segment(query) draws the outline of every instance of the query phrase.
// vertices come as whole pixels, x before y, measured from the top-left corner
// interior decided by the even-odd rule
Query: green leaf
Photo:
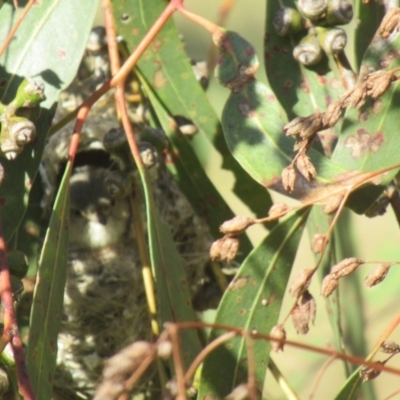
[[[360,375],[360,371],[363,367],[360,367],[348,378],[346,382],[335,397],[334,400],[356,400],[359,398],[360,390],[362,382]]]
[[[302,227],[308,215],[308,210],[304,210],[289,217],[276,226],[243,263],[237,274],[225,293],[218,309],[216,323],[224,324],[242,328],[251,331],[267,333],[277,324],[282,301],[293,263],[302,233]],[[229,394],[239,384],[247,381],[246,348],[245,339],[241,337],[236,337],[223,346],[218,348],[210,354],[204,363],[203,367],[199,397],[212,396],[216,398],[222,398]],[[262,341],[254,341],[255,372],[257,381],[261,388],[264,383],[269,357],[270,344]],[[214,329],[210,336],[210,341],[224,332]]]
[[[400,154],[397,150],[399,130],[398,119],[398,109],[400,102],[399,82],[395,82],[387,93],[373,102],[369,100],[360,110],[352,109],[347,110],[339,139],[331,160],[348,169],[362,171],[374,171],[400,163]],[[369,47],[362,62],[362,71],[379,70],[384,62],[387,69],[391,70],[400,66],[400,60],[391,56],[400,47],[400,34],[395,38],[391,37],[390,41],[376,38]],[[353,210],[359,213],[363,213],[381,193],[385,186],[396,174],[397,169],[386,174],[378,187],[362,190],[358,196],[354,196],[351,205]]]
[[[56,198],[49,226],[46,235],[39,262],[38,276],[35,287],[32,307],[27,356],[28,371],[33,390],[36,398],[47,399],[51,398],[54,371],[57,353],[57,338],[61,323],[63,308],[63,297],[66,277],[68,246],[69,184],[69,179],[72,165],[68,163]]]
[[[54,112],[59,92],[69,84],[75,75],[80,62],[98,5],[98,0],[81,1],[77,0],[57,0],[49,2],[36,2],[26,16],[13,39],[1,59],[0,76],[0,98],[3,103],[7,103],[12,100],[19,84],[25,76],[41,80],[45,83],[45,93],[47,100],[41,104],[41,115],[35,123],[37,132],[37,141],[31,145],[27,145],[23,152],[13,162],[2,158],[1,163],[5,170],[5,178],[0,188],[0,196],[5,234],[5,239],[9,240],[21,220],[25,210],[31,185],[38,169],[47,134]],[[17,16],[12,2],[8,2],[0,9],[0,42],[4,41]]]
[[[157,208],[154,202],[152,190],[145,171],[140,170],[140,174],[145,196],[151,265],[156,284],[159,312],[159,317],[161,321],[161,326],[166,322],[187,322],[196,320],[196,316],[191,304],[191,296],[182,264],[180,255],[177,251],[169,229],[160,218]],[[181,350],[185,367],[188,367],[200,350],[201,346],[197,334],[194,330],[186,330],[181,335]]]
[[[199,131],[193,135],[188,137],[177,131],[170,132],[170,139],[173,143],[173,147],[180,145],[177,151],[190,148],[199,160],[201,166],[205,170],[210,159],[219,153],[223,158],[223,168],[234,172],[236,183],[233,191],[258,217],[263,215],[271,202],[269,195],[258,185],[248,177],[229,152],[224,141],[217,116],[208,101],[206,95],[195,78],[183,45],[172,21],[168,21],[151,45],[139,61],[138,65],[146,80],[161,103],[167,111],[169,116],[180,116],[191,120]],[[134,50],[165,7],[165,2],[158,0],[136,0],[128,2],[121,0],[117,0],[112,3],[118,31],[123,37],[130,51]],[[190,198],[190,190],[199,190],[185,183],[183,187],[186,195]],[[182,154],[187,158],[193,158],[186,152]],[[198,179],[194,174],[195,184],[198,185]],[[206,197],[203,201],[208,202]]]

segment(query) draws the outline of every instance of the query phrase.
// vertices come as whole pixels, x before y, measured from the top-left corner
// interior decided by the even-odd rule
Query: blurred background
[[[363,279],[375,265],[362,265],[356,273],[340,281],[340,289],[344,334],[347,342],[352,341],[355,348],[362,346],[364,338],[368,352],[397,313],[400,295],[400,266],[392,267],[386,280],[374,288],[366,288],[363,284]],[[389,261],[400,260],[400,230],[392,211],[389,207],[385,215],[371,219],[346,211],[340,221],[340,234],[349,252],[346,256],[354,256],[366,261]],[[273,354],[273,359],[301,399],[320,399],[332,399],[338,391],[345,379],[343,366],[339,360],[333,361],[323,374],[315,392],[314,384],[326,361],[327,357],[287,347],[283,353]],[[265,11],[265,0],[237,0],[226,21],[225,27],[240,34],[256,48],[260,63],[257,79],[267,83],[264,71],[263,46]],[[290,322],[287,325],[289,339],[326,348],[333,347],[333,337],[327,317],[324,301],[319,294],[320,290],[319,284],[315,279],[310,289],[317,302],[317,314],[315,325],[306,336],[297,335]],[[179,30],[183,36],[189,57],[197,61],[206,60],[211,46],[210,36],[205,30],[176,14],[175,20]],[[226,182],[223,195],[237,214],[250,214],[246,206],[240,203],[230,191],[234,183],[233,178],[229,172],[221,170],[221,160],[216,157],[210,160],[209,172],[213,180]],[[373,382],[375,395],[365,395],[359,398],[372,399],[388,399],[391,394],[400,389],[400,381],[397,376],[384,373]],[[214,22],[217,21],[220,2],[213,0],[186,0],[185,4],[188,9]],[[305,230],[291,278],[304,268],[311,268],[315,262],[311,252],[309,239]],[[210,83],[207,91],[210,101],[216,112],[220,116],[225,101],[229,93],[210,76]],[[267,399],[277,400],[286,398],[272,377],[268,377],[266,384]],[[254,246],[263,238],[267,231],[259,227],[252,227],[249,233]],[[349,38],[346,53],[351,61],[353,47],[351,33],[361,21],[354,21],[348,26]],[[394,357],[387,365],[400,369],[400,357]],[[282,315],[286,315],[292,301],[286,297],[284,302]],[[400,329],[396,329],[390,340],[400,343]],[[274,201],[288,202],[287,198],[272,193]],[[386,355],[380,352],[375,359],[384,360]],[[389,398],[400,399],[400,393]],[[367,354],[356,354],[363,357]]]

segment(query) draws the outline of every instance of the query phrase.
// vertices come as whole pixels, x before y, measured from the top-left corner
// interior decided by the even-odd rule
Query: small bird
[[[129,228],[130,216],[129,204],[127,199],[112,199],[107,192],[104,184],[104,180],[108,171],[106,168],[85,165],[75,168],[70,180],[70,220],[69,224],[70,238],[70,249],[94,249],[115,244],[121,241]]]

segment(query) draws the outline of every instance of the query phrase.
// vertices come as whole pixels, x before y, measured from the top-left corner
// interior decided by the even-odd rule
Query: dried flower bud
[[[341,194],[336,194],[338,195],[333,195],[330,197],[328,199],[322,210],[325,214],[331,214],[337,211],[340,205],[343,200],[343,195]]]
[[[314,297],[310,294],[308,290],[303,293],[303,294],[300,299],[300,303],[299,305],[301,310],[304,314],[308,321],[308,323],[310,322],[314,324],[315,319],[316,315],[316,303]]]
[[[312,179],[316,176],[316,172],[315,168],[311,162],[310,158],[305,154],[300,154],[296,161],[296,165],[298,169],[301,173],[307,180],[311,180]]]
[[[318,254],[322,252],[324,245],[324,244],[327,240],[327,238],[325,234],[320,234],[318,233],[314,235],[312,240],[311,247],[312,251],[316,254]]]
[[[247,384],[241,384],[235,388],[227,397],[226,395],[226,400],[245,400],[250,398],[250,392],[249,388]]]
[[[338,286],[338,281],[335,277],[330,274],[328,274],[323,280],[321,286],[321,293],[324,297],[328,297],[335,291]]]
[[[229,263],[234,259],[238,251],[239,247],[239,241],[237,237],[225,236],[223,238],[213,242],[213,243],[210,249],[210,257],[212,260],[219,261],[225,260]]]
[[[363,261],[360,260],[354,257],[350,257],[352,258],[347,258],[343,260],[331,268],[331,275],[336,279],[349,275],[357,269],[359,265],[363,264]]]
[[[291,121],[284,126],[283,129],[286,135],[286,136],[290,136],[300,134],[304,127],[304,121],[307,119],[303,117],[296,117]]]
[[[367,91],[367,95],[375,99],[383,95],[390,87],[392,82],[394,82],[397,78],[392,72],[388,71],[384,71],[380,70],[373,73],[368,76],[366,82]]]
[[[311,280],[314,270],[312,269],[303,269],[295,278],[289,289],[289,293],[294,297],[297,298],[299,297],[307,290]]]
[[[360,377],[361,377],[363,382],[366,382],[374,379],[380,375],[381,371],[368,366],[360,370]],[[384,365],[384,362],[378,361],[375,363],[378,364]]]
[[[382,38],[386,39],[395,29],[398,29],[400,18],[400,9],[398,8],[393,8],[387,13],[386,14],[382,20],[380,27],[378,31]]]
[[[297,304],[296,307],[292,310],[291,315],[294,326],[298,334],[307,334],[309,330],[309,326],[308,325],[309,321],[309,317]]]
[[[393,354],[400,352],[400,346],[396,343],[392,341],[384,341],[383,343],[382,341],[380,351],[384,353]]]
[[[326,111],[323,115],[323,125],[326,126],[332,127],[337,123],[341,116],[342,112],[342,103],[338,101],[334,102],[329,105]]]
[[[273,327],[270,332],[270,336],[283,341],[286,339],[286,332],[282,325],[278,324]],[[271,340],[271,346],[273,351],[277,352],[280,350],[284,351],[284,343]]]
[[[288,192],[292,192],[293,191],[296,178],[296,173],[292,165],[287,167],[282,170],[282,182],[284,189],[288,191]]]
[[[383,263],[385,264],[380,264],[377,266],[368,274],[364,280],[364,282],[367,287],[371,287],[376,285],[383,281],[386,277],[391,266],[391,264],[387,264]]]
[[[323,114],[319,113],[315,113],[317,114],[312,115],[305,120],[304,122],[305,128],[301,131],[300,136],[303,139],[309,138],[316,134],[317,132],[322,130],[325,128],[323,124]]]
[[[354,88],[349,98],[349,102],[348,106],[351,108],[355,108],[360,109],[365,103],[367,95],[367,90],[365,83],[362,84]]]
[[[255,219],[245,216],[236,216],[230,220],[226,221],[220,226],[220,230],[223,234],[231,236],[235,236],[243,232],[249,227],[255,223]]]
[[[289,207],[287,204],[281,203],[276,203],[271,206],[268,212],[268,217],[271,218],[278,218],[286,214],[289,209]]]

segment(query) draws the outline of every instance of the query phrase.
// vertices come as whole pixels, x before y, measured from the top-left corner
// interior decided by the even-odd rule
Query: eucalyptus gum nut
[[[124,130],[120,128],[113,128],[106,133],[103,138],[103,145],[105,150],[113,156],[120,164],[121,169],[124,169],[134,165],[131,154],[129,146]]]
[[[328,0],[299,0],[298,4],[298,8],[300,12],[304,17],[309,19],[313,21],[323,18],[327,10],[328,4]]]
[[[28,259],[24,253],[18,250],[15,250],[7,252],[7,260],[9,267],[11,275],[21,279],[25,276],[29,268]]]
[[[97,26],[92,29],[92,30],[89,35],[88,41],[85,49],[93,53],[97,53],[100,52],[105,49],[107,44],[106,33],[105,28],[102,26]]]
[[[305,30],[305,22],[302,16],[296,9],[287,7],[283,7],[276,12],[272,21],[275,29],[278,35],[283,36],[287,36],[295,34],[301,32]]]
[[[307,66],[311,66],[316,64],[322,59],[323,53],[317,36],[313,34],[310,34],[303,38],[300,42],[293,50],[293,55],[296,60],[301,64]]]
[[[329,0],[328,5],[326,17],[322,23],[332,26],[333,25],[342,25],[350,23],[353,17],[353,7],[351,3],[347,0]]]
[[[339,28],[330,28],[316,27],[315,29],[321,46],[325,52],[325,53],[330,54],[337,54],[343,51],[347,43],[347,34],[343,29]]]
[[[17,90],[16,96],[10,105],[17,109],[23,107],[28,107],[28,108],[36,106],[46,99],[44,92],[44,85],[42,82],[34,80],[29,78],[22,81]]]

